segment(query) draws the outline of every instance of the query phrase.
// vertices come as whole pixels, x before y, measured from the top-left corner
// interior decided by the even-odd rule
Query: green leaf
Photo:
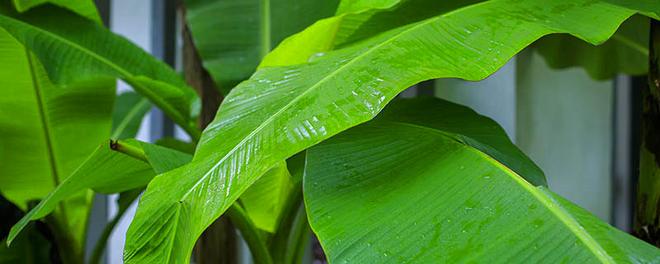
[[[432,128],[464,144],[472,147],[488,155],[502,163],[534,185],[548,185],[545,176],[539,167],[511,142],[502,128],[492,119],[479,115],[471,109],[443,100],[432,98],[422,98],[411,100],[402,100],[392,104],[376,117],[376,120],[393,120],[402,122],[406,125]]]
[[[628,19],[610,39],[601,45],[594,46],[567,35],[549,35],[536,42],[533,46],[545,59],[550,67],[561,69],[578,66],[584,68],[591,77],[598,80],[610,79],[621,73],[632,75],[640,75],[648,72],[648,52],[649,18],[638,15]]]
[[[339,15],[321,20],[301,32],[286,39],[276,48],[264,58],[259,67],[283,66],[299,64],[314,60],[329,51],[373,36],[388,30],[443,14],[462,7],[482,1],[480,0],[451,0],[447,1],[423,0],[393,1],[368,1],[343,1],[340,6]],[[351,10],[342,11],[342,5]]]
[[[158,145],[162,146],[179,151],[184,153],[193,154],[196,146],[195,143],[191,142],[182,141],[178,139],[171,137],[165,137],[158,139],[155,143]]]
[[[185,84],[179,75],[165,64],[157,60],[133,44],[98,24],[83,18],[63,9],[52,6],[38,7],[19,15],[6,4],[0,4],[0,26],[29,48],[43,63],[51,79],[57,84],[69,84],[98,77],[113,78],[120,78],[128,83],[138,92],[150,100],[194,138],[200,136],[194,120],[199,109],[197,96],[193,90]]]
[[[614,228],[567,201],[561,200],[543,187],[535,187],[495,156],[462,139],[470,134],[457,136],[456,131],[480,132],[468,128],[492,127],[493,122],[463,107],[435,100],[435,105],[430,101],[411,101],[394,104],[388,114],[338,135],[308,150],[304,182],[304,194],[311,227],[318,236],[330,263],[515,263],[519,262],[538,263],[613,263],[617,262],[650,263],[660,261],[660,250]],[[438,118],[411,118],[412,113],[424,113]],[[495,142],[505,135],[499,127],[497,136],[489,137]],[[498,150],[506,153],[514,146],[508,141],[509,146]]]
[[[5,30],[0,29],[0,85],[3,89],[3,94],[0,98],[0,136],[3,142],[0,151],[0,190],[3,196],[23,210],[27,210],[29,203],[42,199],[69,175],[94,149],[99,143],[109,136],[111,110],[115,94],[114,83],[107,80],[89,79],[85,82],[56,87],[50,82],[43,67],[36,57],[14,39]],[[60,205],[55,214],[55,222],[50,223],[55,232],[66,230],[68,236],[72,247],[82,251],[87,217],[91,198],[87,192],[79,192]]]
[[[101,24],[101,19],[96,8],[95,4],[93,0],[13,0],[14,5],[17,11],[24,12],[36,6],[44,4],[49,3],[63,7],[68,9],[82,16]]]
[[[614,5],[623,7],[628,8],[632,10],[638,10],[642,14],[649,17],[653,18],[660,21],[660,6],[656,0],[637,0],[633,1],[625,0],[606,0],[604,1]]]
[[[133,140],[127,140],[100,145],[93,154],[73,173],[60,184],[12,228],[8,238],[10,243],[30,221],[41,219],[53,211],[58,204],[75,194],[87,189],[92,189],[96,192],[106,194],[122,192],[145,186],[157,173],[162,173],[180,166],[190,161],[190,155],[163,147]]]
[[[223,1],[209,0],[186,0],[186,17],[196,46],[204,65],[222,92],[226,93],[238,83],[248,78],[254,71],[260,60],[274,47],[286,37],[303,29],[318,19],[332,15],[337,7],[337,0],[295,0],[281,1],[259,0],[227,0]]]
[[[196,240],[206,227],[218,217],[257,179],[276,164],[298,152],[353,126],[370,120],[399,92],[422,80],[453,77],[471,80],[483,79],[497,70],[519,51],[540,37],[551,33],[568,32],[594,44],[603,42],[614,33],[619,24],[633,14],[631,10],[589,0],[559,2],[536,0],[521,1],[505,0],[494,0],[466,7],[413,24],[391,30],[342,49],[330,52],[308,64],[284,67],[264,67],[257,71],[252,77],[235,88],[223,102],[213,122],[206,128],[191,163],[154,178],[142,197],[134,220],[129,228],[124,256],[125,263],[187,263]]]
[[[133,92],[126,92],[117,96],[114,107],[113,116],[113,125],[112,134],[110,138],[115,139],[125,139],[135,137],[140,127],[142,120],[151,108],[151,105],[147,99]]]
[[[293,186],[291,176],[288,170],[285,162],[282,162],[275,167],[267,172],[241,195],[240,200],[246,212],[256,227],[271,233],[275,232],[277,227],[287,199]]]
[[[400,3],[402,0],[343,0],[339,2],[339,6],[336,13],[338,14],[353,13],[358,13],[366,11],[372,9],[385,9],[390,8]]]

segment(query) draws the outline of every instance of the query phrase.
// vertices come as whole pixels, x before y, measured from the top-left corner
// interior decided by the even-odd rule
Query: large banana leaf
[[[36,7],[23,14],[17,14],[8,3],[0,3],[0,26],[29,48],[43,63],[51,79],[57,84],[67,84],[99,77],[121,78],[132,86],[138,92],[148,98],[173,120],[194,137],[200,136],[194,119],[198,111],[198,99],[194,91],[188,87],[176,72],[122,37],[115,35],[100,25],[61,8],[53,6],[44,6]]]
[[[190,161],[190,155],[163,147],[133,140],[128,140],[119,142],[113,142],[99,146],[93,154],[72,174],[59,185],[12,228],[7,240],[11,242],[29,222],[40,219],[52,212],[59,203],[84,190],[91,189],[98,193],[109,194],[123,192],[145,186],[156,174],[165,172],[180,166]],[[128,155],[121,152],[129,153],[135,155]]]
[[[185,0],[187,11],[186,16],[195,44],[205,67],[221,90],[226,93],[239,82],[249,78],[262,58],[274,47],[286,37],[303,29],[318,19],[332,15],[337,7],[337,0],[290,0],[286,1],[252,0]]]
[[[628,19],[610,39],[601,45],[594,46],[567,35],[553,35],[547,36],[534,43],[534,47],[545,59],[549,66],[556,68],[565,68],[578,66],[584,68],[592,78],[600,80],[612,78],[621,73],[633,75],[645,74],[648,70],[648,52],[649,18],[637,15]]]
[[[420,81],[434,78],[455,77],[470,80],[480,80],[497,70],[519,51],[543,35],[568,32],[594,44],[602,43],[614,33],[619,24],[632,15],[636,11],[601,2],[588,0],[554,1],[531,0],[527,1],[495,0],[473,5],[383,33],[345,48],[330,52],[308,64],[284,67],[264,67],[230,93],[221,106],[215,119],[204,132],[192,162],[180,168],[155,177],[142,197],[136,216],[128,232],[124,258],[126,263],[187,263],[195,241],[205,228],[224,212],[247,188],[274,165],[296,153],[346,129],[371,119],[400,91]]]
[[[101,20],[93,0],[13,0],[14,5],[17,11],[24,12],[33,7],[44,4],[49,3],[63,7],[68,9],[79,14],[84,17],[97,22],[97,23],[101,23]]]
[[[529,183],[509,165],[463,139],[467,134],[457,136],[454,131],[472,127],[492,127],[493,122],[463,107],[435,99],[396,103],[373,121],[340,134],[308,150],[304,180],[305,202],[309,214],[310,224],[318,237],[331,263],[582,263],[652,263],[660,261],[660,250],[606,224],[584,210],[558,197],[544,187],[536,187]],[[498,127],[499,132],[486,140],[496,140],[505,135]]]
[[[3,94],[0,98],[0,134],[2,141],[0,152],[0,193],[23,210],[27,210],[28,204],[43,198],[69,175],[93,151],[97,144],[109,136],[110,130],[110,117],[115,91],[113,82],[87,79],[87,81],[56,88],[50,81],[39,60],[5,31],[0,29],[0,85],[3,89]],[[64,232],[71,236],[71,245],[81,250],[83,243],[89,205],[91,197],[85,192],[79,192],[60,205],[55,213],[55,221],[50,223],[56,234]]]

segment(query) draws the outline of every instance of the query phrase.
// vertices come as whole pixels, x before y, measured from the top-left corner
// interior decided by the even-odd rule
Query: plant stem
[[[271,243],[270,250],[274,261],[279,264],[281,263],[285,263],[289,240],[289,235],[293,228],[298,209],[302,203],[302,187],[299,181],[292,189],[292,193],[288,197],[283,209],[282,218],[279,222],[279,225],[273,238]]]
[[[293,264],[297,264],[301,263],[303,254],[304,252],[305,246],[309,240],[310,229],[308,224],[306,212],[303,204],[301,204],[298,209],[291,230],[289,238],[288,246],[285,257],[285,263]]]
[[[71,235],[68,231],[67,233],[68,227],[62,225],[62,224],[52,213],[50,216],[46,217],[46,221],[53,235],[53,237],[56,242],[56,246],[62,263],[73,264],[83,263],[83,259],[84,257],[82,248],[79,245]]]
[[[226,212],[232,223],[238,228],[249,247],[254,260],[255,264],[271,264],[274,263],[266,246],[265,241],[260,238],[256,228],[243,209],[238,204],[234,203]]]
[[[149,161],[147,160],[145,152],[141,149],[137,147],[127,144],[120,140],[111,140],[110,143],[110,148],[115,151],[123,153],[134,158],[148,163]]]
[[[641,137],[642,143],[640,149],[640,171],[636,204],[636,210],[634,230],[634,234],[638,237],[660,248],[660,22],[651,19],[651,25],[649,49],[649,84],[642,92],[642,133]]]

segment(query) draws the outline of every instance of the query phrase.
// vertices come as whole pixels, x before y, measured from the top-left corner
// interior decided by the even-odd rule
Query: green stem
[[[249,247],[254,260],[255,264],[272,264],[273,261],[264,241],[259,236],[256,228],[243,209],[238,204],[234,203],[226,212],[232,223],[238,228]]]
[[[279,222],[279,225],[273,238],[272,239],[270,251],[276,263],[285,263],[287,247],[288,249],[289,235],[294,225],[298,209],[302,203],[302,187],[300,181],[292,188],[292,192],[287,199],[282,214],[282,218]]]
[[[125,143],[124,141],[120,140],[111,140],[110,143],[110,147],[111,149],[125,154],[134,158],[148,163],[149,162],[144,151],[140,148]]]
[[[270,0],[262,0],[261,3],[261,42],[260,57],[262,58],[266,56],[270,52],[271,48],[271,13]]]
[[[304,252],[305,246],[309,240],[309,235],[310,229],[308,224],[306,212],[303,204],[301,204],[296,214],[291,231],[289,238],[288,246],[285,256],[285,263],[292,264],[301,264]]]
[[[83,252],[69,232],[67,232],[67,227],[62,228],[62,223],[53,215],[49,215],[51,216],[46,217],[46,222],[53,234],[53,236],[56,242],[56,246],[62,263],[73,264],[83,263]]]

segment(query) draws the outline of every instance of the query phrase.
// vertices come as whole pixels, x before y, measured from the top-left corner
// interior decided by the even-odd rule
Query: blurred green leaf
[[[246,79],[252,74],[261,59],[286,37],[299,31],[321,18],[331,16],[337,7],[337,0],[297,0],[275,1],[249,0],[186,0],[186,17],[196,47],[205,67],[221,90],[225,94],[237,84]]]
[[[3,89],[3,94],[0,98],[0,134],[3,143],[0,152],[0,190],[3,196],[23,210],[28,210],[28,203],[42,199],[66,178],[92,152],[96,146],[110,135],[111,111],[115,92],[114,83],[108,80],[90,79],[84,82],[62,86],[52,84],[39,60],[5,31],[0,28],[0,85]],[[58,230],[68,230],[60,236],[69,236],[71,247],[81,252],[83,244],[89,206],[91,199],[88,193],[83,191],[71,195],[68,200],[62,203],[54,213],[58,223],[50,223]]]
[[[195,93],[174,70],[145,52],[135,45],[98,24],[83,18],[64,9],[53,6],[41,6],[19,15],[6,4],[0,4],[0,25],[33,52],[42,62],[51,80],[57,84],[70,84],[99,77],[112,78],[120,78],[132,86],[134,90],[150,100],[194,138],[200,136],[195,120],[199,110],[198,99]]]
[[[640,75],[648,73],[648,52],[649,18],[637,15],[627,20],[610,39],[601,45],[595,46],[568,35],[550,35],[542,38],[532,46],[543,56],[550,67],[560,69],[572,67],[582,67],[594,79],[601,80],[613,78],[618,74]]]
[[[44,4],[49,3],[66,8],[80,15],[96,22],[100,24],[101,20],[93,0],[13,0],[14,5],[17,11],[24,12],[36,6]]]

